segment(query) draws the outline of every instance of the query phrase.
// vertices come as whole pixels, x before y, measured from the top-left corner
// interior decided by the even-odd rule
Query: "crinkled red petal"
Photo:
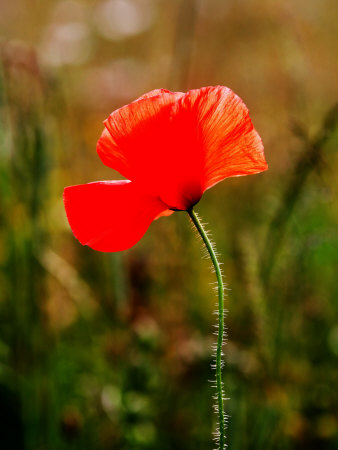
[[[196,145],[200,157],[204,159],[203,166],[203,190],[207,189],[225,178],[235,176],[253,174],[261,172],[268,168],[265,158],[262,140],[254,128],[250,118],[248,109],[244,103],[231,89],[221,86],[208,87],[190,91],[180,100],[180,111],[186,115],[190,121],[190,129],[197,130],[198,137]]]
[[[148,174],[152,171],[158,172],[162,168],[155,166],[159,154],[164,152],[162,145],[166,138],[170,125],[171,107],[182,94],[178,94],[163,90],[155,90],[141,97],[135,101],[113,112],[105,122],[106,129],[99,140],[97,146],[97,151],[103,163],[112,168],[119,171],[122,175],[131,180],[142,179],[141,173],[144,169]]]
[[[253,127],[246,107],[240,98],[229,89],[221,86],[191,90],[185,94],[171,92],[164,90],[156,90],[144,95],[132,103],[113,112],[105,122],[106,128],[98,143],[97,150],[103,162],[133,181],[142,181],[147,191],[158,197],[172,209],[187,209],[197,203],[205,190],[227,177],[257,173],[267,169],[267,165],[264,156],[262,141]]]
[[[106,121],[105,124],[110,136],[105,131],[99,140],[97,150],[103,162],[113,168],[132,181],[141,181],[145,184],[148,191],[158,195],[169,208],[184,210],[199,200],[202,194],[201,178],[201,159],[195,157],[193,142],[187,142],[186,135],[190,133],[186,126],[186,122],[178,120],[177,110],[178,100],[185,94],[162,91],[159,95],[150,94],[112,113]]]
[[[75,236],[81,243],[99,251],[108,252],[120,251],[130,248],[141,239],[152,221],[167,209],[167,205],[163,204],[159,199],[143,192],[141,188],[128,180],[121,181],[105,181],[67,187],[64,191],[64,202],[69,224]]]

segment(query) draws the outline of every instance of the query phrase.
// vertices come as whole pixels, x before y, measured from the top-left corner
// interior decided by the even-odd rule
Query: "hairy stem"
[[[217,400],[217,406],[219,422],[219,450],[223,450],[225,447],[225,420],[223,400],[222,364],[222,350],[224,335],[224,288],[222,276],[219,263],[214,248],[195,211],[192,208],[187,211],[190,217],[202,239],[206,247],[212,261],[216,274],[218,285],[218,330],[216,356],[216,378]]]

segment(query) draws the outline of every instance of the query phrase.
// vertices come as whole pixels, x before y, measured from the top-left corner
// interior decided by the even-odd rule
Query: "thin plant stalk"
[[[225,424],[224,403],[222,375],[222,348],[224,340],[224,287],[220,265],[218,261],[215,249],[201,223],[195,211],[192,208],[187,211],[191,219],[203,241],[209,254],[216,273],[218,288],[218,329],[216,355],[216,379],[217,401],[217,408],[219,423],[219,450],[223,450],[225,447]]]

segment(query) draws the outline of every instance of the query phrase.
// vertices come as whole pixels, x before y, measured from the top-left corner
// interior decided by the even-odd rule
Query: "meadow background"
[[[66,185],[120,177],[101,163],[94,149],[105,118],[113,110],[152,89],[162,87],[178,91],[218,84],[229,86],[244,99],[264,143],[269,170],[261,175],[228,179],[206,193],[196,209],[208,223],[218,247],[229,289],[226,302],[229,339],[224,373],[229,419],[228,441],[230,450],[333,450],[338,448],[338,244],[337,157],[338,131],[337,84],[338,62],[338,5],[336,0],[166,0],[14,0],[0,1],[0,447],[5,450],[95,450],[212,449],[211,433],[216,423],[212,413],[211,354],[216,297],[211,288],[214,277],[184,212],[156,220],[137,246],[123,253],[103,254],[82,246],[74,239],[66,220],[61,195]]]

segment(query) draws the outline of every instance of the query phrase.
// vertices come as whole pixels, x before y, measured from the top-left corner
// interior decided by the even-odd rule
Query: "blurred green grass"
[[[229,337],[224,374],[229,416],[229,447],[233,450],[337,449],[338,443],[337,391],[338,324],[337,142],[337,38],[337,6],[334,1],[312,2],[296,1],[290,6],[281,1],[177,1],[113,0],[106,2],[36,1],[32,4],[22,0],[1,5],[0,136],[0,444],[3,449],[136,449],[212,449],[211,433],[215,426],[212,404],[211,369],[215,297],[209,284],[215,282],[183,212],[154,222],[144,238],[132,250],[117,254],[100,254],[82,246],[72,237],[62,207],[63,186],[119,176],[101,164],[94,149],[102,128],[102,121],[111,111],[148,90],[161,87],[177,90],[216,84],[228,85],[244,99],[265,145],[270,171],[258,176],[229,179],[207,192],[197,208],[211,229],[221,257],[230,290],[227,299]]]

